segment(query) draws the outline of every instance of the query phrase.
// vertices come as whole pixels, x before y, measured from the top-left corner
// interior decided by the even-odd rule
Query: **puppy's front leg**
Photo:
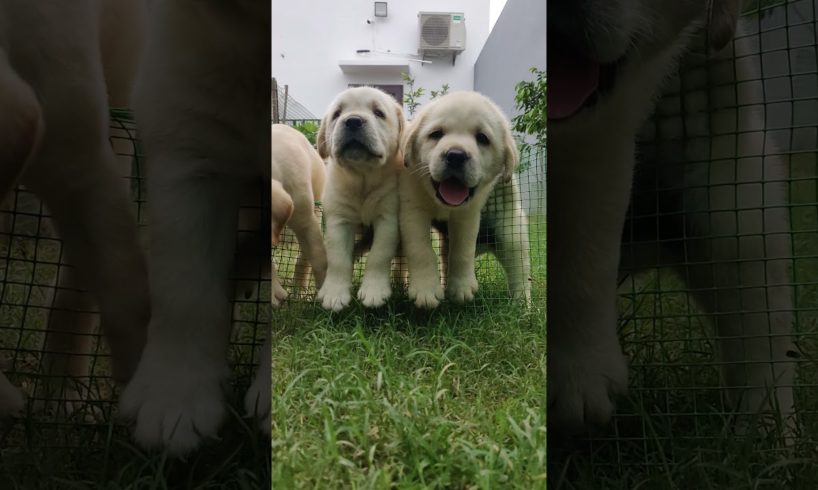
[[[531,273],[528,222],[525,212],[522,208],[516,176],[513,183],[504,185],[499,198],[504,200],[494,221],[497,225],[496,233],[497,241],[496,247],[498,259],[506,274],[509,290],[514,299],[530,304],[531,300]]]
[[[326,244],[328,268],[326,278],[316,297],[325,309],[339,311],[348,306],[351,300],[351,293],[353,266],[353,250],[355,234],[355,226],[347,220],[336,215],[327,214]]]
[[[95,324],[99,316],[93,313],[96,307],[89,292],[81,290],[75,268],[68,265],[62,265],[59,269],[59,279],[55,293],[54,304],[49,315],[42,366],[45,376],[38,386],[36,410],[47,410],[60,414],[70,414],[79,408],[79,403],[90,393],[82,386],[87,386],[88,367],[92,350],[91,342]],[[136,351],[131,370],[135,369],[143,345]],[[147,325],[147,315],[140,331],[140,340],[144,341],[144,336]]]
[[[429,309],[437,307],[444,296],[437,264],[437,258],[431,244],[431,216],[424,210],[417,208],[413,209],[402,203],[400,211],[400,232],[409,272],[409,282],[408,295],[410,299],[414,301],[417,307]]]
[[[791,231],[788,213],[785,164],[773,158],[760,159],[744,159],[737,163],[732,160],[711,163],[711,173],[719,169],[722,176],[737,168],[753,179],[762,174],[771,181],[762,186],[740,182],[710,187],[707,205],[724,211],[712,211],[706,214],[692,210],[684,217],[687,224],[685,249],[689,263],[685,271],[690,285],[706,309],[712,314],[717,330],[723,381],[732,407],[742,414],[772,413],[780,415],[783,422],[794,423],[795,403],[793,388],[796,367],[792,356],[797,356],[798,350],[792,339],[793,312],[792,279],[789,268],[792,257]]]
[[[313,211],[312,202],[298,202],[289,223],[290,228],[295,232],[300,248],[300,253],[296,263],[296,281],[301,284],[305,284],[308,280],[306,276],[308,271],[306,265],[309,264],[315,277],[316,287],[320,289],[325,281],[327,270],[327,255],[322,237],[320,224]]]
[[[274,258],[271,261],[271,283],[272,295],[271,300],[273,306],[278,306],[288,297],[288,293],[282,286],[279,277],[278,277]]]
[[[0,199],[6,196],[12,189],[32,157],[43,134],[44,125],[41,107],[33,90],[16,72],[11,65],[5,52],[0,48],[0,113],[4,114],[0,120]]]
[[[268,330],[267,335],[267,339],[261,347],[258,356],[259,362],[254,379],[245,396],[244,400],[246,415],[257,419],[259,428],[264,434],[270,435],[271,431],[271,410],[272,358],[271,337],[272,333]]]
[[[396,253],[399,242],[399,234],[398,219],[395,214],[381,215],[373,224],[374,230],[374,236],[372,246],[367,258],[365,273],[358,294],[359,300],[367,307],[381,307],[391,295],[390,275],[391,269],[391,263]]]
[[[234,254],[241,182],[221,175],[206,176],[177,171],[185,165],[193,166],[197,162],[179,161],[173,157],[154,157],[148,168],[148,182],[151,198],[148,203],[150,243],[149,275],[152,312],[146,347],[136,373],[122,394],[121,407],[123,414],[135,419],[134,437],[142,447],[166,447],[170,455],[179,456],[193,450],[202,438],[215,436],[224,415],[222,383],[228,373],[227,350],[231,317],[229,277]]]
[[[72,123],[78,135],[68,142],[57,138],[46,138],[35,161],[26,176],[26,185],[40,195],[52,213],[60,235],[68,262],[75,267],[76,280],[63,276],[60,281],[75,282],[74,287],[81,285],[93,292],[100,311],[100,319],[112,356],[112,375],[116,381],[125,384],[135,372],[144,347],[150,310],[147,266],[144,253],[140,246],[136,223],[128,190],[117,166],[113,150],[105,137],[108,129],[107,113],[100,97],[80,91],[71,95],[76,110],[89,111],[97,117],[85,117]],[[52,373],[67,366],[65,361],[70,358],[74,374],[84,373],[88,359],[75,349],[83,343],[81,332],[75,331],[79,325],[89,328],[91,320],[76,313],[76,309],[91,309],[90,297],[61,290],[56,297],[57,309],[74,309],[75,313],[57,310],[49,320],[48,329],[54,335],[48,340],[54,356],[46,362],[54,362]]]
[[[449,222],[449,242],[447,287],[446,292],[449,298],[456,303],[464,303],[472,301],[478,288],[478,283],[475,272],[475,256],[477,236],[479,231],[479,217],[463,216],[453,216]]]
[[[614,398],[627,390],[627,367],[617,336],[616,288],[622,235],[633,173],[633,148],[620,146],[628,138],[614,134],[611,142],[603,141],[599,147],[575,140],[559,131],[549,142],[549,160],[556,162],[549,170],[548,191],[548,209],[554,210],[547,223],[547,274],[549,287],[547,304],[548,370],[548,420],[565,432],[577,433],[592,425],[607,423],[614,412]]]

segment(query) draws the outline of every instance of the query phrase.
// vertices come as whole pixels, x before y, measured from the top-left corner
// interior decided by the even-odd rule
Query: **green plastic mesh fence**
[[[648,254],[668,266],[628,274],[620,284],[620,335],[630,367],[630,394],[618,404],[617,414],[608,429],[583,439],[574,447],[551,453],[555,470],[579,488],[817,488],[816,447],[818,435],[818,161],[818,4],[815,0],[761,1],[748,6],[733,46],[736,63],[707,59],[702,48],[686,59],[642,136],[641,160],[624,241],[635,254]],[[734,347],[783,335],[780,331],[750,331],[762,315],[770,325],[784,317],[792,326],[798,357],[794,382],[795,428],[781,420],[768,421],[765,430],[745,432],[725,398],[725,385],[720,368],[743,369],[741,361],[718,355],[718,337],[727,335],[715,326],[739,319]],[[770,276],[775,259],[786,261],[793,301],[774,301],[781,279]],[[662,174],[649,161],[658,152],[671,158]],[[710,239],[711,249],[697,251],[696,236]],[[786,190],[787,197],[778,201],[771,191],[774,185]],[[717,247],[726,247],[728,263],[719,265]],[[652,230],[648,236],[635,233],[640,222]],[[784,163],[782,175],[774,175],[775,158]],[[676,243],[676,255],[662,257],[669,245]],[[782,216],[789,218],[789,228],[775,225]],[[702,303],[702,298],[716,298],[710,309]],[[719,222],[710,229],[695,224]],[[785,242],[784,255],[774,250]],[[687,178],[698,173],[704,180]],[[636,257],[622,256],[625,263]]]
[[[48,375],[44,365],[46,325],[52,308],[59,274],[68,270],[62,259],[60,242],[49,214],[36,196],[21,186],[7,199],[0,216],[0,345],[0,366],[14,384],[22,389],[28,400],[26,414],[15,422],[0,428],[0,460],[2,471],[24,474],[28,471],[33,473],[46,462],[31,457],[32,454],[55,455],[59,452],[41,450],[64,449],[63,456],[75,450],[108,452],[116,440],[127,441],[129,436],[123,422],[117,418],[117,390],[110,376],[107,350],[101,338],[94,310],[83,311],[93,326],[89,332],[78,332],[74,359],[88,359],[89,369],[87,377],[60,380],[60,389],[46,399],[40,388]],[[269,272],[262,266],[244,270],[242,277],[237,277],[230,356],[234,371],[232,382],[239,393],[250,384],[256,362],[257,346],[263,343],[270,320],[270,289]],[[143,232],[147,224],[143,210],[146,196],[142,177],[142,158],[134,124],[129,111],[115,110],[111,114],[110,139],[124,178],[129,179],[136,213]],[[241,242],[243,234],[258,233],[260,210],[269,208],[263,197],[251,197],[242,205],[237,241]]]

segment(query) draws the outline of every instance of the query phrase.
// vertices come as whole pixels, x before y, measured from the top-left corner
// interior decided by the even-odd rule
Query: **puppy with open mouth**
[[[717,331],[719,363],[727,396],[739,414],[774,413],[786,419],[794,410],[792,357],[796,351],[791,336],[793,302],[788,262],[791,252],[787,209],[786,166],[766,134],[763,118],[752,107],[764,99],[757,86],[737,82],[762,79],[748,63],[738,62],[732,44],[743,2],[738,0],[549,0],[548,185],[548,374],[548,421],[570,435],[608,422],[614,413],[616,399],[627,391],[628,367],[617,337],[617,286],[623,274],[656,267],[673,267]],[[679,65],[688,67],[678,85],[683,91],[659,100],[665,82]],[[647,126],[656,132],[655,142],[645,141],[640,132],[658,101],[659,121]]]
[[[363,305],[369,307],[381,307],[391,295],[390,277],[392,260],[397,252],[400,237],[398,229],[398,175],[403,167],[399,145],[404,125],[403,111],[395,100],[383,91],[370,87],[357,87],[344,90],[331,104],[321,124],[317,138],[319,154],[329,160],[327,183],[323,199],[326,228],[325,238],[328,266],[326,278],[316,297],[325,309],[339,311],[349,305],[351,297],[355,234],[362,227],[372,227],[374,234],[358,296]]]
[[[403,251],[407,259],[410,279],[408,295],[419,308],[435,308],[444,297],[436,256],[431,244],[431,229],[434,222],[446,222],[449,244],[446,291],[453,302],[464,303],[472,300],[478,287],[474,268],[475,254],[480,223],[480,214],[495,186],[500,180],[511,181],[518,162],[518,153],[507,120],[498,107],[486,97],[476,92],[454,92],[429,103],[421,109],[408,130],[403,146],[406,169],[400,176],[400,221]]]

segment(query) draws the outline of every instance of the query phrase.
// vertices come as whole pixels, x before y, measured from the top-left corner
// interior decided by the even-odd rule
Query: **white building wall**
[[[529,71],[532,66],[542,70],[546,70],[546,3],[542,0],[508,0],[475,64],[475,89],[492,98],[504,111],[510,117],[517,115],[515,96],[516,84],[524,80],[531,81],[536,77]]]
[[[452,90],[472,90],[474,86],[474,65],[489,34],[489,0],[393,0],[388,2],[388,18],[374,18],[374,2],[370,0],[292,0],[288,2],[276,0],[273,6],[272,31],[272,74],[280,85],[289,85],[289,94],[320,118],[334,96],[351,84],[402,84],[400,76],[350,75],[344,73],[337,64],[341,60],[365,59],[355,51],[365,49],[411,54],[417,53],[419,32],[417,13],[421,11],[464,12],[466,27],[466,49],[458,55],[454,67],[450,58],[432,58],[432,64],[409,63],[411,76],[415,78],[416,87],[424,87],[427,92],[422,101],[427,100],[429,90],[438,89],[447,82]],[[403,61],[407,58],[373,53],[367,59]]]

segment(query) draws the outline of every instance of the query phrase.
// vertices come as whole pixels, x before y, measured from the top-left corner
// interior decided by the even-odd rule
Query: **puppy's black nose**
[[[350,116],[352,117],[347,118],[344,123],[346,128],[356,130],[362,127],[364,122],[362,118],[354,116]]]
[[[461,166],[469,159],[469,155],[465,151],[458,149],[451,149],[446,152],[445,157],[447,164],[455,166]]]

